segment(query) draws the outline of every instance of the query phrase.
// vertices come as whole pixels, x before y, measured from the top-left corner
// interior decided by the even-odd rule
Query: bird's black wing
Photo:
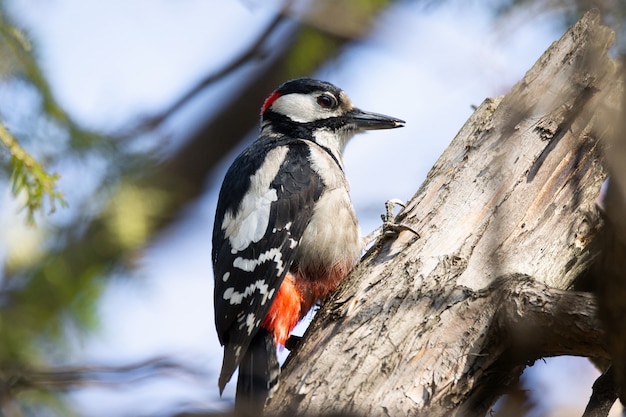
[[[265,316],[281,284],[293,261],[302,235],[312,216],[315,203],[323,192],[322,180],[311,164],[310,148],[305,141],[284,140],[272,143],[257,141],[239,156],[228,171],[220,193],[213,235],[213,263],[215,280],[214,301],[216,327],[220,341],[225,347],[224,359],[219,383],[221,391],[236,369]]]

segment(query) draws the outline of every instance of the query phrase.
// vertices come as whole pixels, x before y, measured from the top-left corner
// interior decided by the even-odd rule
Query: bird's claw
[[[285,348],[289,350],[290,351],[292,351],[298,348],[302,341],[302,336],[290,335],[285,344]]]
[[[380,216],[383,222],[382,229],[382,235],[386,237],[390,237],[396,235],[402,231],[409,231],[416,235],[419,239],[420,236],[419,233],[409,226],[401,223],[396,223],[396,217],[394,214],[394,207],[398,205],[404,208],[407,206],[401,200],[397,199],[392,199],[385,202],[386,213]]]

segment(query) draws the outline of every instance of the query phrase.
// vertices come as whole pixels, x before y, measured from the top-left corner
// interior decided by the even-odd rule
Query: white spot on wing
[[[229,241],[233,255],[247,248],[251,243],[258,242],[264,235],[269,225],[269,219],[271,204],[278,199],[276,189],[271,189],[270,185],[276,176],[288,150],[285,145],[271,150],[267,155],[263,164],[250,178],[250,186],[238,207],[234,212],[229,210],[225,214],[221,227]]]
[[[249,272],[253,272],[256,268],[258,266],[270,260],[274,261],[279,274],[282,274],[284,267],[282,260],[282,254],[279,248],[273,248],[269,250],[260,254],[257,259],[245,259],[241,257],[237,257],[233,262],[233,266],[244,271]]]
[[[261,300],[261,304],[265,304],[270,294],[273,294],[273,290],[269,290],[268,284],[262,279],[260,279],[252,283],[245,288],[243,292],[238,292],[232,287],[228,288],[223,294],[223,299],[227,301],[232,305],[237,305],[241,304],[243,300],[251,296],[256,291],[264,297]]]
[[[249,313],[247,316],[246,320],[247,332],[249,336],[252,332],[252,331],[254,328],[256,318],[254,313]]]
[[[228,280],[230,276],[230,272],[226,272],[223,276],[222,278],[223,282],[227,282],[227,280]]]

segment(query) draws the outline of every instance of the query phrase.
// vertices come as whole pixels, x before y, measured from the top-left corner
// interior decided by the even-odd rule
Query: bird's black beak
[[[350,111],[349,117],[352,123],[354,123],[359,129],[368,130],[389,129],[403,127],[405,123],[405,121],[392,117],[376,113],[363,111],[355,108]]]

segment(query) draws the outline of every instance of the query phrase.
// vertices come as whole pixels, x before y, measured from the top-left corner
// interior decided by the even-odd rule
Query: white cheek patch
[[[231,248],[231,253],[235,254],[245,249],[252,243],[259,242],[267,230],[269,223],[271,204],[277,200],[277,191],[269,187],[277,174],[288,150],[284,145],[268,152],[264,163],[250,178],[250,186],[238,208],[235,212],[230,210],[226,212],[221,227],[229,241]]]
[[[307,94],[291,93],[280,97],[273,102],[270,108],[275,112],[287,116],[292,120],[299,123],[307,123],[322,119],[334,117],[341,115],[341,107],[334,110],[323,109],[317,102],[317,96]]]

